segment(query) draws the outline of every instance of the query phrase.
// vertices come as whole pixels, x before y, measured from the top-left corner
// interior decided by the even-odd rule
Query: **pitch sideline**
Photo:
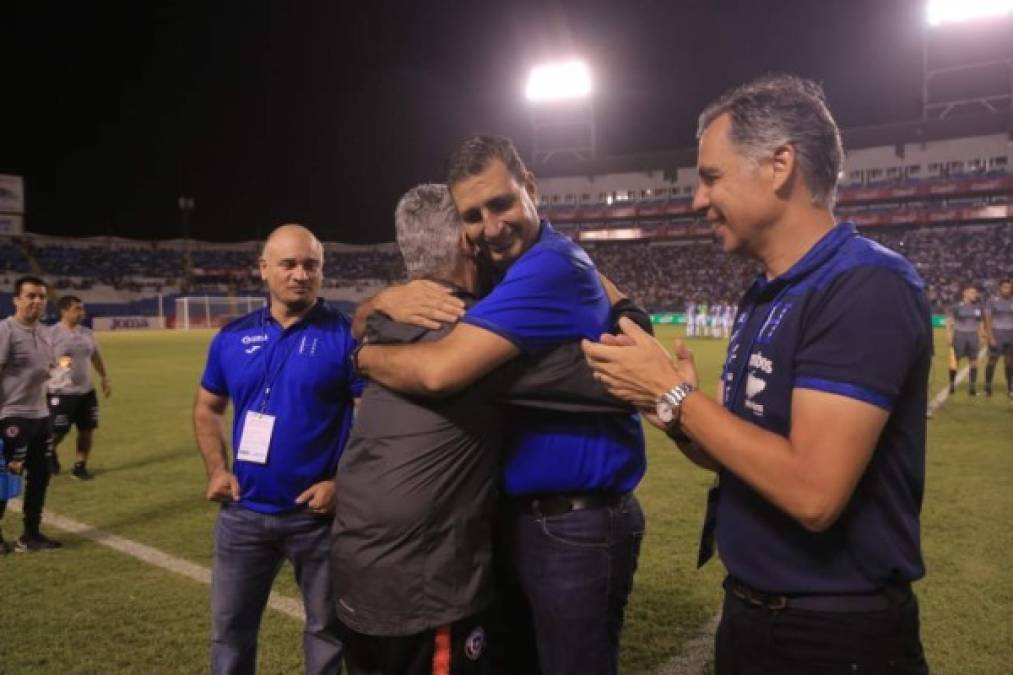
[[[183,576],[207,585],[211,584],[211,570],[205,567],[171,555],[163,551],[117,535],[102,531],[87,524],[59,515],[47,510],[43,516],[43,522],[64,531],[69,532],[132,557],[148,564]],[[270,608],[296,619],[305,620],[305,612],[301,600],[278,594],[272,590],[267,604]],[[9,507],[20,513],[22,508],[21,498],[9,501]]]

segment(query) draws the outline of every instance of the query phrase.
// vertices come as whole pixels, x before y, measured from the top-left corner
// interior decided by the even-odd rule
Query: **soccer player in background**
[[[983,327],[983,310],[978,304],[978,290],[972,285],[967,285],[963,290],[962,301],[951,308],[946,323],[947,340],[952,352],[952,357],[949,370],[949,390],[952,395],[955,391],[955,382],[960,360],[966,358],[969,366],[969,385],[968,392],[970,396],[976,396],[977,364],[979,349],[979,337]]]
[[[14,551],[31,552],[59,548],[61,543],[42,534],[39,529],[51,470],[52,436],[46,399],[46,385],[53,361],[48,332],[40,323],[47,301],[47,287],[45,281],[35,276],[25,276],[16,280],[14,286],[15,314],[0,322],[0,425],[4,438],[4,450],[8,470],[12,473],[27,472],[23,504],[24,534],[15,542]],[[0,535],[0,555],[11,550]],[[6,499],[0,502],[0,519],[6,509]]]
[[[985,327],[989,350],[985,376],[985,391],[987,397],[992,395],[995,370],[999,357],[1003,357],[1007,396],[1013,399],[1013,282],[1007,278],[1000,282],[998,296],[990,299],[985,310]]]
[[[695,300],[690,300],[686,306],[685,313],[687,325],[687,337],[696,337],[697,321],[696,310],[697,306]]]
[[[70,475],[78,480],[90,480],[95,476],[87,470],[87,463],[92,447],[94,430],[98,427],[99,408],[95,388],[92,382],[89,362],[99,374],[103,394],[107,399],[112,393],[104,362],[93,332],[81,323],[86,315],[82,299],[72,295],[65,295],[59,299],[60,321],[50,328],[50,337],[54,357],[60,373],[49,381],[49,404],[54,436],[53,461],[54,474],[59,472],[57,446],[73,426],[77,426],[76,460]]]

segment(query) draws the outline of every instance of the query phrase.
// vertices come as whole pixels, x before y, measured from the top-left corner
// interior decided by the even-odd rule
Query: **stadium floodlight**
[[[938,26],[948,23],[954,23],[968,21],[981,18],[994,17],[1013,13],[1013,0],[930,0],[927,7],[927,19],[930,26]]]
[[[535,102],[586,98],[590,95],[592,88],[590,73],[589,69],[584,62],[577,60],[571,60],[566,62],[542,65],[532,69],[527,82],[526,91],[526,96],[529,101]]]

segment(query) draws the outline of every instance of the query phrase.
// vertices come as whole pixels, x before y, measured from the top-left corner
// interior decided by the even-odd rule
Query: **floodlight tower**
[[[1013,40],[1009,39],[1008,27],[1013,27],[1013,0],[928,0],[926,7],[927,24],[923,30],[922,85],[923,119],[943,119],[958,111],[1000,112],[1013,110]],[[979,23],[974,29],[978,40],[967,48],[947,44],[946,26],[971,21]]]
[[[584,62],[577,60],[542,65],[531,69],[525,92],[530,105],[532,122],[532,158],[535,164],[549,162],[554,156],[567,156],[581,160],[589,159],[595,156],[597,151],[597,141],[592,102],[592,83],[589,69]]]

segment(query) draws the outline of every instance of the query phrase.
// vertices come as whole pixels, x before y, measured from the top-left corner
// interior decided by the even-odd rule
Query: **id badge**
[[[237,460],[261,464],[266,464],[275,418],[276,416],[248,411],[245,418],[240,445],[237,455]]]

